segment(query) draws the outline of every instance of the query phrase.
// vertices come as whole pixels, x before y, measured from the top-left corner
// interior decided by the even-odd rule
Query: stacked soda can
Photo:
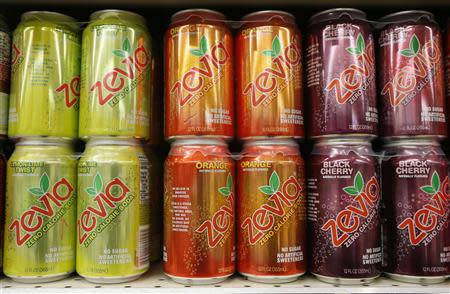
[[[381,195],[380,180],[377,156],[372,149],[371,141],[376,137],[378,120],[376,85],[375,45],[373,33],[365,13],[359,10],[346,8],[338,8],[317,13],[309,19],[306,54],[307,74],[307,91],[310,109],[308,132],[314,143],[310,159],[308,178],[308,215],[310,271],[319,279],[328,283],[343,284],[354,284],[371,282],[380,275],[382,258],[379,208]]]
[[[450,265],[450,213],[449,204],[448,161],[438,142],[447,136],[447,116],[444,80],[444,55],[441,33],[432,13],[424,11],[405,11],[384,16],[380,21],[383,26],[379,35],[379,74],[382,123],[381,133],[385,140],[384,157],[382,161],[383,181],[383,233],[384,271],[392,278],[402,281],[425,284],[442,282],[449,273]]]
[[[28,12],[22,15],[22,21],[13,33],[11,81],[8,135],[18,141],[16,148],[8,162],[6,203],[4,271],[7,276],[22,282],[44,282],[60,279],[76,271],[89,281],[109,283],[129,281],[138,277],[149,269],[149,226],[150,172],[149,163],[140,142],[149,138],[152,61],[150,36],[143,18],[131,12],[112,10],[94,12],[82,36],[78,23],[71,17],[58,13],[42,11]],[[74,155],[73,140],[79,136],[87,141],[86,149],[80,160]]]

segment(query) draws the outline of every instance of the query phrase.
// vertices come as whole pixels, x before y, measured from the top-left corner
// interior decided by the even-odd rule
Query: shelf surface
[[[310,275],[306,275],[295,282],[284,284],[263,284],[251,282],[238,275],[236,275],[224,282],[216,285],[200,286],[186,286],[175,283],[163,274],[161,264],[153,265],[153,269],[136,281],[120,284],[104,285],[89,283],[79,276],[75,275],[63,280],[51,283],[29,284],[23,284],[17,283],[8,278],[3,277],[0,282],[1,286],[0,293],[4,294],[13,293],[94,293],[123,293],[126,288],[126,293],[246,293],[441,293],[450,294],[450,280],[440,284],[424,286],[399,282],[383,277],[379,278],[373,283],[367,285],[355,286],[337,286],[321,282]]]

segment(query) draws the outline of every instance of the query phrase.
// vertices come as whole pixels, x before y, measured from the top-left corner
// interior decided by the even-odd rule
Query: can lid
[[[370,138],[368,137],[363,136],[355,137],[346,136],[343,136],[339,137],[332,137],[318,138],[318,139],[315,145],[319,146],[328,145],[335,145],[339,144],[344,145],[348,144],[349,145],[356,145],[354,144],[371,146]]]
[[[269,139],[256,139],[245,141],[244,146],[244,147],[251,146],[288,146],[297,147],[298,149],[298,145],[296,141],[292,139],[281,138],[279,139],[275,138],[271,138]]]
[[[296,20],[294,15],[290,13],[284,11],[276,10],[262,10],[264,11],[259,11],[250,13],[246,15],[241,18],[242,21],[268,21],[275,17],[280,17],[284,20],[283,21],[287,23],[296,24]]]
[[[193,138],[179,139],[175,140],[172,144],[173,148],[175,146],[198,145],[202,145],[223,146],[227,146],[226,142],[222,139],[214,138],[208,138],[200,137],[198,138]]]
[[[220,12],[214,10],[198,8],[193,8],[195,9],[188,9],[182,10],[177,12],[171,16],[171,22],[174,23],[181,21],[184,21],[194,16],[212,20],[221,21],[225,20],[226,19],[224,14]]]
[[[94,137],[90,138],[86,145],[87,146],[111,145],[130,146],[135,146],[139,145],[139,141],[136,139],[131,137],[109,136],[97,136],[99,137]]]
[[[423,145],[428,146],[440,146],[439,141],[436,139],[432,137],[428,136],[416,136],[412,137],[400,138],[396,139],[394,138],[386,140],[384,144],[384,147],[388,147],[407,146]]]
[[[134,21],[143,26],[146,26],[146,20],[144,17],[137,13],[129,11],[124,10],[112,9],[107,9],[105,10],[100,10],[95,12],[90,15],[90,20],[103,19],[109,17],[115,17],[119,19],[130,19]]]
[[[358,9],[350,8],[335,8],[319,12],[310,17],[308,21],[308,25],[312,25],[317,23],[324,22],[332,20],[336,20],[345,16],[346,16],[353,20],[362,20],[366,21],[367,19],[366,13]]]
[[[58,137],[44,137],[32,136],[30,137],[24,137],[20,139],[16,146],[28,146],[57,145],[61,146],[62,145],[69,145],[72,141],[69,139]]]
[[[29,11],[24,13],[23,13],[21,17],[21,21],[36,20],[40,21],[44,20],[58,24],[64,24],[68,26],[72,27],[77,30],[79,29],[79,25],[77,23],[76,19],[70,16],[61,13],[49,11]]]
[[[422,18],[424,18],[434,23],[435,22],[435,18],[433,13],[427,11],[421,10],[410,10],[406,11],[402,11],[386,15],[386,16],[380,18],[378,22],[400,22],[413,21],[417,21],[421,19]]]

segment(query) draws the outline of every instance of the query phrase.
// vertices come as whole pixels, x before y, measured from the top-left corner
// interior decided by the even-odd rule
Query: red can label
[[[445,95],[444,90],[444,68],[441,35],[437,27],[424,25],[413,25],[397,26],[393,25],[381,31],[379,39],[380,53],[380,68],[379,66],[382,104],[381,115],[383,136],[435,135],[444,137],[447,135]]]
[[[238,136],[242,138],[273,136],[304,137],[302,71],[301,48],[301,37],[298,29],[291,27],[273,26],[264,26],[247,28],[240,31],[236,40],[237,86]]]
[[[235,216],[234,173],[234,164],[231,158],[223,154],[207,155],[209,147],[201,146],[192,156],[169,155],[165,165],[164,222],[164,247],[163,256],[165,273],[171,276],[183,278],[208,278],[229,276],[235,271],[235,249],[234,222]],[[174,149],[187,148],[182,151],[187,151],[190,147],[175,147]],[[171,153],[178,152],[172,149]]]

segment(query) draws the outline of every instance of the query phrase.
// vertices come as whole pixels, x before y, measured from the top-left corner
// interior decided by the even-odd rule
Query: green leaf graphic
[[[273,53],[274,51],[275,57],[279,55],[281,49],[281,45],[279,39],[278,35],[277,37],[276,35],[274,39],[273,38],[272,47],[272,48]]]
[[[86,187],[86,192],[91,196],[95,196],[97,195],[96,190],[92,187],[88,187],[87,189]]]
[[[265,50],[261,53],[264,55],[268,57],[276,57],[276,54],[271,50]]]
[[[48,191],[49,185],[49,178],[47,174],[47,173],[44,172],[40,179],[40,189],[42,192],[42,194],[44,194]]]
[[[365,43],[364,38],[363,38],[361,33],[359,33],[357,39],[357,48],[359,52],[359,54],[363,53],[365,50]]]
[[[410,57],[414,56],[414,53],[409,49],[404,49],[400,51],[400,54],[406,57]]]
[[[355,187],[349,186],[344,188],[343,187],[343,191],[350,195],[355,196],[357,196],[359,194],[357,190],[356,191]]]
[[[205,36],[201,36],[203,37],[200,40],[199,47],[200,51],[202,54],[203,56],[207,51],[207,40]]]
[[[123,41],[122,47],[123,51],[125,51],[129,54],[131,51],[131,47],[130,42],[128,38],[124,38],[126,39]]]
[[[272,195],[276,192],[269,186],[260,186],[259,189],[261,192],[267,195]]]
[[[192,55],[199,57],[203,56],[202,52],[200,50],[196,49],[191,49],[191,51],[190,51]]]
[[[45,193],[39,188],[29,188],[28,191],[32,194],[37,196],[41,196]]]
[[[360,55],[361,53],[358,48],[349,47],[345,49],[348,51],[346,52],[350,52],[348,53],[355,55]]]
[[[273,171],[269,179],[269,184],[273,192],[274,193],[278,191],[280,184],[280,179],[276,171]]]
[[[112,50],[113,54],[119,57],[123,57],[121,58],[127,57],[127,52],[122,50],[113,50],[113,52]]]
[[[93,185],[95,189],[96,193],[97,194],[101,192],[102,188],[102,179],[100,174],[98,172],[94,178],[94,185]]]
[[[360,172],[358,171],[355,177],[354,182],[354,187],[358,194],[362,192],[364,185],[364,181],[362,176]]]
[[[218,189],[219,193],[220,193],[225,196],[229,196],[230,194],[230,189],[229,191],[228,187],[222,187]]]
[[[227,187],[231,193],[233,187],[233,183],[231,174],[229,173],[227,177]]]
[[[414,34],[410,41],[410,50],[415,54],[413,55],[417,54],[420,48],[420,43],[416,35]]]
[[[437,193],[439,191],[440,185],[440,181],[438,173],[435,170],[432,176],[432,188],[433,188],[435,193]]]
[[[428,194],[433,195],[435,194],[435,191],[432,186],[423,186],[419,188],[424,192]]]

